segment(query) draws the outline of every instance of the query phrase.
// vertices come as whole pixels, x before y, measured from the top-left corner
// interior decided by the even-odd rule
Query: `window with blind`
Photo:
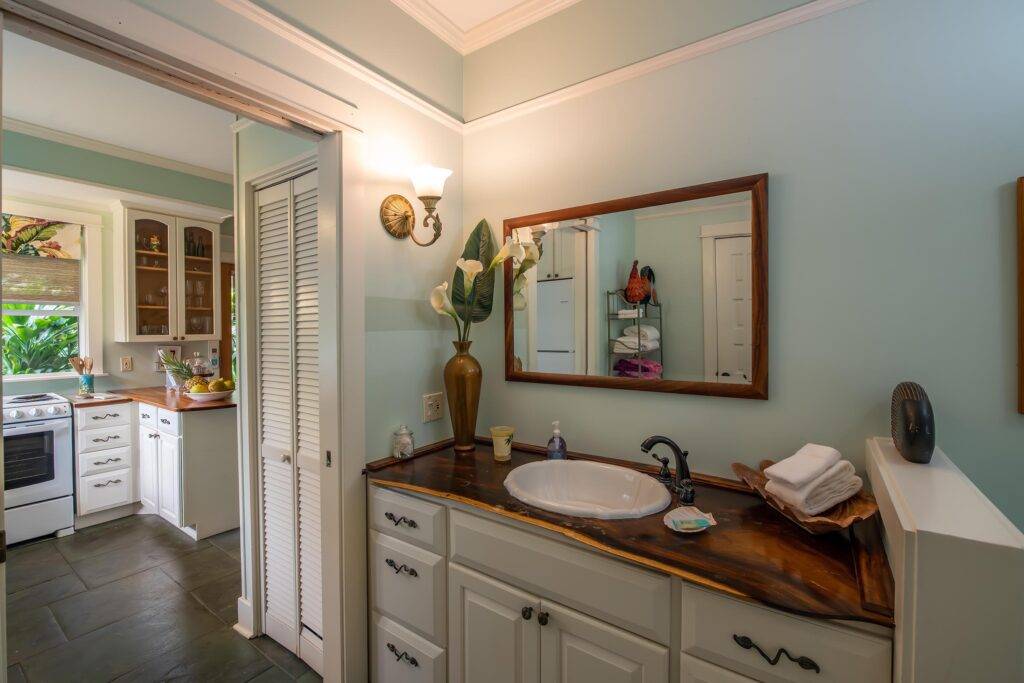
[[[0,258],[2,262],[2,334],[3,346],[2,363],[4,376],[36,375],[71,371],[69,357],[85,354],[80,334],[83,311],[82,288],[82,225],[3,213],[0,239]]]

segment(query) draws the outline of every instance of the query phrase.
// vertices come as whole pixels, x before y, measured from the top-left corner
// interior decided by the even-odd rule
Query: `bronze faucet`
[[[673,478],[668,467],[669,459],[652,453],[652,457],[661,464],[661,470],[657,478],[659,482],[663,483],[672,491],[679,495],[680,503],[687,505],[692,505],[695,497],[695,490],[687,462],[688,451],[684,451],[672,440],[664,436],[657,435],[646,438],[641,445],[642,452],[649,453],[656,444],[663,444],[669,447],[672,451],[676,461],[675,477]]]

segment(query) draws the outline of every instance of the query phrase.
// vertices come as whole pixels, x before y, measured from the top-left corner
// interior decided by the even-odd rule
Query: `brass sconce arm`
[[[439,215],[435,209],[441,197],[434,196],[418,197],[423,202],[426,213],[422,223],[423,227],[433,227],[434,233],[432,239],[427,242],[422,242],[417,239],[414,233],[410,231],[409,236],[418,246],[430,246],[438,240],[442,231],[442,223]]]

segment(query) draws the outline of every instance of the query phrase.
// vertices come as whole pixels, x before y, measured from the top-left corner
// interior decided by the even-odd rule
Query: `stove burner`
[[[21,403],[36,402],[51,398],[50,394],[42,393],[44,394],[31,394],[15,396],[8,399],[8,403]]]

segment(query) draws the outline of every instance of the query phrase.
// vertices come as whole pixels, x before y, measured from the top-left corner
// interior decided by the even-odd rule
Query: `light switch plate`
[[[131,356],[120,357],[120,366],[121,372],[128,372],[133,371],[133,357]]]
[[[440,391],[436,393],[426,394],[422,395],[423,411],[423,416],[422,421],[425,423],[442,419],[442,401],[443,395]]]

